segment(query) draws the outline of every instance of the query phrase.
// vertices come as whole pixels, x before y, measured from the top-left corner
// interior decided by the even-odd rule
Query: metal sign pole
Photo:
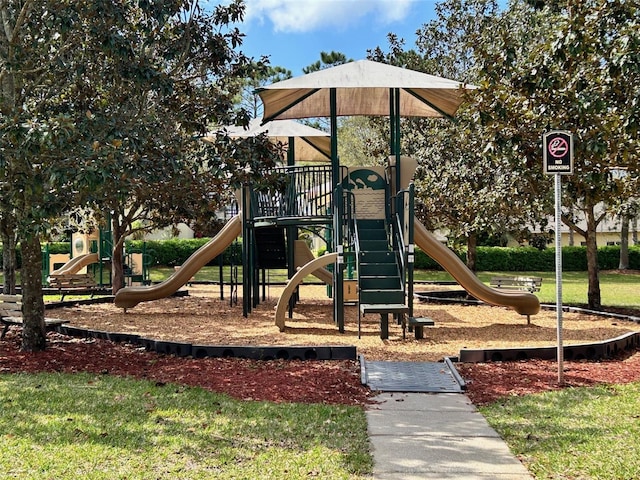
[[[558,384],[564,386],[564,362],[562,322],[562,256],[561,233],[561,175],[573,174],[573,135],[567,131],[551,131],[543,134],[543,161],[544,173],[554,175],[555,179],[555,251],[556,273],[556,305],[557,327],[557,353],[558,375]]]
[[[557,330],[557,356],[558,378],[558,384],[564,386],[564,372],[563,335],[562,331],[563,327],[562,302],[562,256],[561,233],[561,174],[557,173],[554,175],[555,179],[555,252],[556,274],[556,308]]]

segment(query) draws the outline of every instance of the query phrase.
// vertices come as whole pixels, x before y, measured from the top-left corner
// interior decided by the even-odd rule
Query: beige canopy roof
[[[403,116],[430,117],[453,116],[462,101],[463,88],[470,88],[459,82],[403,68],[367,60],[359,60],[275,83],[257,90],[264,104],[264,120],[318,117],[330,117],[330,108],[329,93],[332,88],[336,89],[337,116],[365,115],[378,116],[388,116],[390,108],[390,89],[400,89],[399,113]]]
[[[261,134],[266,133],[269,138],[282,143],[288,146],[292,138],[294,146],[294,157],[297,162],[304,161],[330,161],[331,157],[330,138],[328,133],[311,127],[292,120],[275,120],[262,124],[261,119],[255,119],[250,121],[248,128],[244,128],[240,126],[232,126],[224,128],[231,137],[249,137]]]

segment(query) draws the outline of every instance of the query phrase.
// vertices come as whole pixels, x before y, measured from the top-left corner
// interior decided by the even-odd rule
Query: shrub
[[[182,265],[190,256],[207,243],[211,239],[205,238],[197,239],[178,239],[147,241],[144,248],[149,260],[149,265],[177,266]],[[242,253],[242,245],[240,241],[236,241],[226,248],[222,254],[224,264],[229,265],[233,262],[235,264],[241,263]],[[132,240],[126,242],[126,246],[127,252],[142,252],[144,241]],[[219,255],[207,264],[209,265],[218,265],[219,260]]]
[[[477,271],[555,271],[555,249],[551,248],[540,250],[533,247],[477,247]],[[587,266],[586,246],[567,246],[562,248],[562,266],[564,271],[587,271]],[[606,246],[598,248],[598,264],[600,269],[605,270],[618,269],[620,251],[619,246]],[[415,267],[420,269],[441,270],[442,268],[433,260],[420,250],[416,249]],[[640,245],[629,246],[629,268],[635,270],[640,269]],[[466,257],[464,253],[457,253],[463,262]]]
[[[477,251],[478,255],[477,270],[482,271],[555,271],[555,250],[551,248],[540,250],[533,247],[478,247]],[[208,237],[199,239],[178,239],[151,241],[146,242],[146,252],[150,259],[150,265],[179,266],[191,255],[208,242]],[[586,246],[565,246],[563,250],[563,271],[587,271]],[[620,246],[605,246],[598,249],[598,267],[603,270],[618,269]],[[222,252],[224,265],[242,264],[242,241],[236,241]],[[414,268],[426,270],[442,270],[441,266],[420,249],[416,247]],[[629,269],[640,270],[640,245],[629,246]],[[70,248],[69,242],[53,242],[48,244],[49,253],[68,253]],[[136,240],[126,241],[126,252],[142,252],[145,242]],[[466,251],[456,252],[461,261],[466,262]],[[218,265],[219,258],[215,257],[208,265]],[[17,253],[19,267],[21,258],[19,247]],[[324,254],[324,246],[316,255]]]
[[[47,244],[48,246],[48,250],[50,254],[69,254],[71,250],[70,242],[51,242]]]

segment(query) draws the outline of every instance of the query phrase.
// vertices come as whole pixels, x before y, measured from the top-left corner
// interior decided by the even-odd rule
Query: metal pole
[[[555,244],[556,278],[556,307],[557,329],[557,356],[558,378],[558,384],[564,386],[564,370],[563,365],[564,357],[563,353],[562,314],[562,256],[561,233],[561,174],[555,173]]]
[[[343,221],[342,188],[337,187],[343,181],[340,177],[340,168],[338,155],[337,132],[337,92],[335,88],[330,88],[331,147],[332,169],[333,183],[332,190],[333,194],[334,236],[334,251],[338,253],[338,259],[334,265],[334,279],[333,283],[334,289],[333,293],[334,297],[334,316],[340,333],[344,333],[344,300],[343,283],[344,277],[343,270],[344,266],[343,259],[343,235],[342,237]]]

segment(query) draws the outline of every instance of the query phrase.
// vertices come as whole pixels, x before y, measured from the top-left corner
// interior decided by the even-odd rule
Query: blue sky
[[[302,68],[319,60],[321,51],[337,51],[354,60],[364,59],[368,50],[379,46],[386,52],[388,48],[387,35],[390,31],[405,39],[405,47],[414,47],[416,37],[415,31],[434,17],[435,0],[245,0],[247,8],[244,22],[238,28],[247,35],[241,49],[246,55],[257,58],[268,54],[272,66],[281,66],[290,70],[294,76],[302,75]]]

